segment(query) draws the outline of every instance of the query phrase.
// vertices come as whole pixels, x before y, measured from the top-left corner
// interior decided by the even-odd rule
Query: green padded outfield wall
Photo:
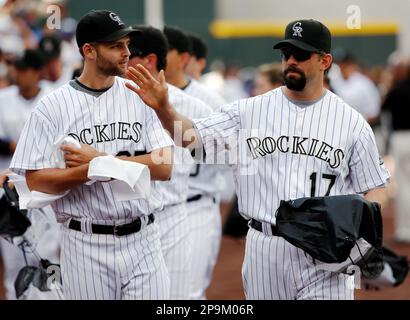
[[[272,45],[280,38],[276,37],[241,37],[218,39],[212,37],[209,30],[209,25],[215,18],[215,0],[163,0],[163,7],[165,24],[178,26],[186,30],[196,32],[203,36],[209,45],[209,61],[217,58],[229,63],[232,62],[239,63],[244,66],[256,66],[262,63],[279,60],[279,53],[272,51]],[[344,47],[351,49],[367,67],[377,64],[385,64],[388,55],[396,49],[397,41],[395,33],[386,35],[379,35],[342,36],[333,38],[333,48]],[[91,9],[110,9],[117,12],[127,24],[136,24],[144,22],[144,0],[70,0],[70,12],[77,19]]]
[[[78,20],[81,16],[85,14],[89,11],[93,9],[105,9],[114,11],[119,14],[126,24],[140,24],[144,22],[144,1],[142,0],[77,0],[70,0],[69,4],[70,12],[71,16]]]

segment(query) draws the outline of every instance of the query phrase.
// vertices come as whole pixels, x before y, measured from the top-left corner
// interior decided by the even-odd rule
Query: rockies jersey
[[[172,176],[170,181],[156,181],[154,187],[162,193],[164,205],[168,205],[177,204],[186,201],[188,194],[188,189],[190,193],[201,193],[202,186],[205,182],[201,176],[193,176],[189,177],[191,171],[194,167],[193,160],[188,150],[188,149],[175,146],[174,149],[174,162]],[[174,86],[168,84],[168,91],[170,104],[180,113],[190,118],[194,117],[201,118],[208,116],[212,111],[212,109],[200,100],[186,94],[181,90]]]
[[[374,188],[383,186],[390,176],[379,156],[371,128],[361,115],[329,90],[318,100],[306,105],[301,105],[291,101],[284,95],[282,87],[256,97],[240,100],[223,107],[221,113],[213,113],[208,119],[194,120],[194,124],[199,131],[207,156],[222,153],[222,159],[234,160],[236,167],[235,181],[240,213],[249,218],[253,218],[260,221],[275,224],[275,213],[281,201],[303,197],[364,193]]]
[[[104,92],[87,89],[77,81],[72,81],[43,98],[33,112],[25,126],[22,133],[12,160],[11,169],[20,174],[24,174],[25,170],[34,170],[52,168],[51,156],[53,143],[61,136],[69,135],[82,143],[90,145],[99,151],[114,155],[136,155],[156,149],[173,145],[172,141],[163,129],[155,113],[134,93],[125,87],[125,80],[116,76],[113,86]],[[113,196],[113,192],[110,184],[97,182],[90,186],[84,185],[74,188],[63,198],[53,203],[53,208],[57,214],[59,221],[63,221],[65,217],[70,216],[95,220],[122,220],[148,214],[162,207],[162,197],[151,197],[149,202],[143,199],[130,201],[116,202]]]
[[[17,142],[25,123],[28,119],[34,107],[42,97],[51,91],[51,88],[45,85],[41,85],[39,93],[33,98],[29,100],[25,99],[20,93],[18,87],[14,85],[0,90],[0,138],[11,141]],[[8,168],[12,157],[4,157],[0,156],[0,170]]]

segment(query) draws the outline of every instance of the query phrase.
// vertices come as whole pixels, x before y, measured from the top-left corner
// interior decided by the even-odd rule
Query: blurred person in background
[[[198,35],[191,33],[187,33],[188,36],[191,42],[192,48],[192,53],[189,61],[186,67],[185,71],[188,76],[194,79],[199,81],[206,67],[207,63],[207,59],[208,49],[207,45],[203,39]]]
[[[71,79],[74,71],[74,66],[70,65],[64,63],[62,56],[62,40],[60,36],[55,34],[53,35],[47,35],[42,38],[39,43],[39,48],[43,54],[46,58],[46,65],[44,71],[43,78],[48,85],[56,89],[63,85]]]
[[[195,177],[197,187],[188,191],[187,207],[188,221],[190,226],[192,243],[192,283],[190,291],[190,299],[206,299],[206,290],[209,286],[218,255],[222,231],[220,209],[221,192],[225,189],[225,181],[222,175],[222,167],[214,164],[196,164],[189,177]],[[165,74],[167,82],[182,90],[187,94],[200,100],[210,106],[212,110],[218,110],[225,102],[218,94],[192,78],[187,77],[185,70],[191,56],[192,46],[189,38],[185,32],[179,28],[166,26],[164,32],[169,44]],[[209,239],[204,242],[200,239]]]
[[[4,88],[10,85],[11,83],[11,81],[9,71],[9,63],[6,59],[1,49],[0,50],[0,89]]]
[[[254,88],[252,94],[252,96],[263,94],[280,86],[283,85],[283,78],[281,72],[281,65],[278,63],[272,63],[268,64],[264,64],[259,66],[254,78]]]
[[[0,9],[0,47],[4,53],[13,55],[22,53],[26,48],[35,48],[37,41],[35,36],[30,27],[30,23],[32,23],[36,15],[36,3],[32,1],[22,0],[7,0]]]
[[[18,140],[21,132],[34,107],[38,104],[40,99],[52,90],[40,82],[43,68],[45,64],[45,58],[40,50],[28,49],[14,63],[14,72],[16,84],[0,90],[0,173],[4,169],[8,168]],[[39,215],[37,211],[32,218],[29,210],[29,217],[33,227],[32,229],[38,241],[36,247],[41,257],[57,263],[59,260],[59,226],[56,221],[52,210],[49,206],[43,209]],[[39,262],[37,257],[29,251],[23,256],[22,249],[0,238],[0,245],[4,269],[4,284],[7,299],[16,299],[15,285],[14,284],[19,271],[27,265],[37,266]],[[0,180],[4,180],[4,176],[0,176]]]
[[[220,60],[215,60],[210,64],[209,68],[209,72],[205,73],[201,76],[200,81],[202,83],[206,86],[217,92],[221,95],[223,91],[224,87],[224,79],[223,75],[225,68],[225,64]]]
[[[9,141],[11,154],[14,150],[13,146],[16,144],[21,131],[32,110],[41,97],[49,91],[48,86],[43,86],[40,82],[44,65],[44,57],[39,50],[30,49],[25,51],[23,55],[14,62],[14,75],[16,84],[0,90],[0,138],[4,141]],[[12,154],[0,157],[0,170],[8,168]]]
[[[223,74],[224,79],[224,83],[223,90],[221,95],[227,102],[231,102],[237,100],[247,98],[248,96],[247,92],[245,91],[243,81],[241,75],[241,69],[238,63],[230,63],[227,64]]]
[[[400,242],[404,242],[410,244],[410,198],[409,200],[410,188],[410,127],[410,65],[405,63],[406,60],[401,60],[400,65],[396,65],[396,72],[392,72],[392,79],[394,79],[392,87],[387,94],[382,106],[382,110],[390,114],[391,124],[391,132],[388,141],[388,150],[394,161],[395,174],[394,176],[397,187],[395,191],[395,239]]]
[[[210,81],[203,81],[203,73],[207,65],[208,47],[203,38],[196,34],[191,33],[187,33],[191,43],[191,57],[185,69],[186,74],[193,79],[198,81],[210,90],[217,92],[227,100],[232,98],[228,98],[222,94],[229,92],[229,82],[226,82],[223,75],[224,72],[213,72]],[[224,168],[223,170],[221,167],[221,172],[224,176],[224,187],[220,194],[221,199],[220,210],[223,217],[225,212],[231,208],[235,193],[234,190],[234,180],[232,172],[228,169]],[[216,100],[218,104],[218,99],[216,99]]]
[[[340,72],[333,72],[330,77],[331,81],[331,85],[335,93],[340,96],[343,100],[360,113],[368,121],[370,125],[375,125],[378,121],[378,117],[380,112],[381,100],[379,92],[377,88],[371,80],[361,72],[359,65],[355,56],[349,51],[342,49],[336,49],[334,55],[334,61],[339,68]]]
[[[410,57],[409,55],[399,51],[395,51],[389,55],[387,62],[387,66],[386,71],[383,78],[382,77],[382,81],[384,88],[384,96],[396,85],[406,80],[408,76],[408,70],[410,63]]]
[[[195,217],[188,217],[188,212],[194,212],[200,209],[195,205],[195,201],[187,202],[189,191],[197,195],[203,184],[200,174],[196,175],[191,174],[194,164],[188,163],[191,156],[189,150],[174,146],[174,161],[171,181],[157,182],[152,185],[152,190],[162,195],[163,208],[155,213],[155,222],[159,225],[161,246],[170,278],[170,300],[191,299],[191,269],[193,264],[191,251],[192,245],[191,227],[193,223],[189,220]],[[168,42],[161,30],[147,26],[133,26],[134,29],[140,30],[141,34],[131,35],[129,47],[130,53],[129,66],[135,67],[141,63],[157,80],[160,70],[166,69],[167,64]],[[212,109],[200,100],[186,94],[174,86],[167,84],[169,100],[176,109],[183,114],[198,118],[202,118],[212,113]],[[206,235],[199,236],[199,242],[210,242],[214,239],[212,235],[212,230],[207,230]],[[207,258],[207,246],[201,246],[201,258]],[[202,267],[200,260],[195,262],[197,266]]]

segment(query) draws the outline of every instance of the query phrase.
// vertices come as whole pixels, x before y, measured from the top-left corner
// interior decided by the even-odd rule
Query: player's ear
[[[149,70],[155,70],[155,69],[157,65],[157,55],[153,53],[150,53],[152,54],[148,54],[145,58],[147,59],[147,65]]]
[[[326,70],[331,67],[332,61],[332,55],[328,53],[325,53],[321,54],[321,70]]]
[[[82,49],[84,56],[84,58],[95,59],[96,50],[95,50],[94,46],[89,43],[87,43],[83,45]]]
[[[191,56],[188,52],[182,52],[184,53],[179,53],[181,66],[185,71],[185,69],[188,64],[190,60]]]
[[[201,72],[202,71],[205,69],[207,62],[206,64],[206,59],[204,58],[199,58],[201,59],[197,60],[201,68]]]

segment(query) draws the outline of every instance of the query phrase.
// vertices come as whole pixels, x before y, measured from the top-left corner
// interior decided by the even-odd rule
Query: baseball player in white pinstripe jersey
[[[44,58],[40,51],[30,49],[25,51],[23,55],[14,62],[16,84],[0,90],[0,137],[10,143],[15,145],[26,122],[35,106],[43,96],[50,92],[51,88],[40,82],[42,72],[44,65]],[[54,263],[59,263],[60,235],[60,227],[56,222],[54,213],[49,205],[42,210],[29,210],[28,215],[32,225],[31,230],[35,235],[38,240],[35,244],[35,249],[42,258],[48,259]],[[4,286],[7,299],[16,299],[15,281],[20,270],[27,265],[37,266],[39,263],[38,257],[27,247],[17,246],[8,242],[4,239],[0,238],[0,244],[1,252],[4,268]],[[0,182],[5,181],[6,175],[2,176],[1,169],[8,168],[14,151],[10,149],[10,153],[6,156],[0,156]],[[2,192],[0,183],[0,194]]]
[[[319,269],[308,254],[275,235],[275,213],[280,201],[309,196],[342,195],[358,193],[364,195],[368,200],[380,202],[384,208],[386,196],[384,187],[390,176],[380,160],[372,131],[363,117],[334,94],[323,88],[324,72],[331,66],[331,35],[326,26],[316,20],[296,20],[287,25],[284,40],[275,45],[282,53],[282,66],[286,85],[262,95],[238,101],[223,107],[220,113],[214,113],[206,119],[190,120],[177,113],[165,99],[150,104],[156,111],[164,127],[174,133],[181,134],[172,130],[174,121],[183,121],[182,131],[186,131],[195,128],[198,140],[204,146],[207,157],[215,155],[215,143],[219,147],[216,152],[225,154],[236,148],[239,158],[236,175],[236,190],[238,195],[240,213],[251,220],[246,242],[245,257],[242,270],[244,288],[247,299],[353,299],[353,277],[342,273],[334,273]],[[147,81],[148,77],[142,68],[138,68],[133,79],[139,86],[161,88],[152,81]]]
[[[165,260],[170,276],[170,299],[189,299],[190,273],[192,261],[190,229],[187,218],[187,212],[185,207],[189,188],[195,186],[196,177],[189,177],[192,168],[193,160],[189,163],[190,154],[187,148],[174,147],[174,163],[171,181],[155,183],[154,189],[162,193],[163,197],[164,208],[155,215],[159,226],[161,235],[161,245]],[[132,36],[129,48],[131,53],[129,65],[135,67],[140,64],[147,68],[153,76],[157,79],[159,71],[166,69],[166,60],[168,49],[168,43],[163,33],[158,29],[146,26],[134,26],[143,33]],[[199,100],[186,94],[181,90],[171,85],[168,85],[169,102],[181,113],[189,117],[201,118],[207,116],[212,112],[211,108]]]
[[[221,220],[219,207],[220,193],[223,190],[224,184],[220,169],[216,166],[196,164],[193,171],[191,173],[191,177],[195,177],[195,184],[189,187],[187,205],[189,225],[190,225],[193,245],[192,256],[192,286],[190,295],[191,299],[204,299],[206,289],[209,285],[218,254],[221,235]],[[186,93],[207,103],[206,101],[213,101],[211,108],[216,106],[218,102],[212,100],[212,96],[208,97],[204,91],[198,91],[194,88],[188,92],[188,88],[194,80],[187,79],[185,73],[185,68],[190,58],[191,43],[188,37],[184,32],[177,28],[171,27],[165,27],[164,32],[169,44],[169,49],[167,57],[167,68],[164,72],[169,83],[181,89]],[[223,100],[220,100],[222,106],[224,104]]]
[[[126,81],[118,76],[126,71],[130,53],[128,49],[129,34],[137,31],[127,28],[115,12],[102,10],[88,12],[78,23],[76,33],[77,43],[84,58],[84,70],[79,78],[70,82],[41,100],[24,128],[11,164],[11,171],[25,173],[29,189],[57,195],[70,189],[67,195],[53,203],[58,221],[63,223],[61,270],[65,297],[71,299],[169,299],[169,278],[161,250],[158,227],[154,222],[154,212],[162,208],[162,197],[118,202],[114,200],[111,184],[102,182],[87,185],[88,162],[100,154],[129,155],[123,160],[139,162],[148,166],[152,180],[168,180],[172,172],[172,141],[163,129],[156,115],[134,94],[125,88]],[[67,168],[55,170],[51,162],[52,144],[61,136],[72,136],[84,144],[78,149],[68,146],[63,146]],[[165,163],[157,163],[149,153],[162,156]],[[147,155],[135,156],[143,152]]]

